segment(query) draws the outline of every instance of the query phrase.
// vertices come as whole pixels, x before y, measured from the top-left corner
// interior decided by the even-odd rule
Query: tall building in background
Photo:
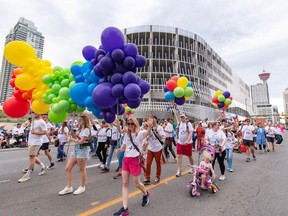
[[[287,122],[288,120],[288,87],[284,90],[283,94],[283,98],[284,110],[285,122]]]
[[[41,32],[37,31],[37,29],[35,26],[34,22],[28,20],[24,18],[20,18],[15,26],[10,31],[6,37],[5,41],[5,45],[12,41],[17,40],[24,41],[30,44],[35,50],[38,58],[42,58],[44,45],[44,37]],[[11,97],[13,88],[9,85],[11,78],[12,71],[15,67],[10,64],[3,56],[2,61],[2,65],[0,73],[1,73],[0,78],[0,90],[1,92],[0,99],[1,105],[7,98]]]
[[[264,82],[262,83],[258,83],[255,85],[251,85],[251,90],[252,104],[254,112],[257,117],[264,117],[269,121],[273,121],[275,120],[271,117],[274,113],[272,105],[270,103],[269,95],[269,91],[267,81],[270,77],[270,73],[266,73],[264,69],[262,74],[258,74],[259,78]]]

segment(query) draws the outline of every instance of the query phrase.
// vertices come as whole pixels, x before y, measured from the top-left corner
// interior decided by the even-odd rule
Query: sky
[[[0,49],[4,50],[5,37],[18,21],[19,17],[23,17],[34,22],[39,31],[45,36],[44,54],[43,58],[51,61],[53,66],[57,65],[67,67],[76,60],[83,60],[81,52],[82,48],[87,45],[100,46],[100,34],[107,26],[114,26],[120,29],[142,25],[161,25],[177,27],[193,32],[201,36],[219,55],[249,86],[261,82],[257,75],[264,70],[271,73],[268,83],[271,103],[278,106],[280,112],[283,111],[283,92],[288,86],[287,76],[288,60],[288,1],[284,0],[216,0],[189,0],[141,0],[109,0],[101,1],[91,0],[87,1],[73,0],[12,0],[0,0],[1,11],[0,16],[1,23],[0,28]]]

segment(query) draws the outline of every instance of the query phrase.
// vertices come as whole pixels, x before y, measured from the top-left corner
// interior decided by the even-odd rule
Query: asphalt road
[[[179,178],[175,178],[176,164],[169,163],[163,166],[160,185],[150,186],[151,200],[149,206],[142,208],[141,203],[142,195],[138,192],[131,182],[130,189],[129,209],[130,215],[144,216],[173,215],[203,215],[224,216],[228,215],[243,216],[249,215],[254,216],[284,216],[288,215],[288,191],[286,183],[288,176],[287,168],[288,164],[287,157],[288,149],[287,140],[288,136],[284,136],[283,145],[276,148],[276,152],[261,154],[257,153],[257,160],[246,163],[244,154],[234,154],[234,173],[226,173],[226,180],[222,182],[217,181],[221,191],[215,194],[208,191],[203,191],[200,197],[191,197],[186,186],[187,182],[193,177],[189,174],[184,174]],[[43,176],[38,176],[39,166],[33,173],[30,181],[21,184],[16,181],[22,176],[21,170],[28,166],[27,150],[0,151],[0,156],[0,216],[7,216],[62,215],[79,215],[84,216],[89,215],[110,216],[122,206],[121,197],[121,180],[112,180],[117,164],[112,165],[109,173],[101,173],[96,166],[100,161],[91,158],[88,162],[88,175],[86,192],[77,196],[72,194],[58,197],[58,192],[65,187],[65,162],[56,163],[56,168],[47,171]],[[73,185],[75,189],[79,186],[80,178],[78,168],[74,167],[74,181]],[[48,160],[42,152],[40,157],[48,165]],[[220,171],[217,162],[215,166],[216,173],[219,177]],[[56,149],[52,148],[54,159],[56,154]],[[151,174],[155,173],[154,167]],[[185,160],[184,165],[189,161]]]

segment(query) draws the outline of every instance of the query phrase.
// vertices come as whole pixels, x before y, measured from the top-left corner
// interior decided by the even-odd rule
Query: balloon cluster
[[[128,115],[134,114],[136,111],[136,110],[131,108],[126,104],[124,104],[125,110],[125,114]]]
[[[140,77],[135,73],[137,68],[141,68],[145,66],[146,60],[144,56],[138,55],[138,50],[136,45],[132,43],[125,44],[124,34],[118,29],[114,27],[108,27],[101,33],[101,44],[98,50],[92,46],[87,46],[83,48],[82,53],[84,57],[87,61],[82,67],[77,69],[77,73],[75,72],[76,68],[71,68],[72,73],[75,77],[76,85],[72,87],[70,94],[72,99],[81,107],[86,107],[98,118],[103,118],[108,124],[114,121],[117,115],[122,115],[125,111],[124,104],[126,104],[133,109],[137,108],[141,102],[141,98],[150,91],[150,86],[148,82],[140,79]]]
[[[38,114],[42,114],[48,111],[50,106],[44,103],[42,99],[42,96],[48,87],[41,82],[42,76],[53,72],[51,67],[51,63],[47,60],[42,60],[36,57],[36,53],[33,47],[27,43],[22,41],[12,41],[5,46],[4,51],[4,55],[7,60],[12,64],[20,67],[12,71],[12,78],[10,81],[10,85],[15,88],[13,92],[13,97],[6,100],[3,105],[3,110],[6,115],[13,118],[19,118],[24,116],[29,113],[30,107],[30,102],[33,111]]]
[[[43,83],[49,86],[45,93],[41,96],[44,103],[49,104],[51,108],[48,114],[49,120],[54,123],[60,123],[64,121],[67,117],[69,113],[75,112],[75,111],[80,113],[84,111],[84,109],[80,107],[71,99],[70,94],[70,90],[75,84],[74,77],[70,70],[71,69],[64,69],[58,66],[53,68],[53,74],[44,75],[42,78]]]
[[[221,109],[228,109],[231,104],[233,99],[232,96],[231,96],[229,91],[226,91],[222,92],[221,90],[217,90],[215,93],[215,95],[212,99],[212,103],[213,102],[215,107]]]
[[[183,77],[173,76],[171,79],[166,82],[166,86],[164,88],[164,93],[165,91],[164,98],[168,101],[176,101],[174,102],[178,105],[183,105],[187,99],[188,100],[194,93],[192,88],[191,81],[190,83],[186,77]]]

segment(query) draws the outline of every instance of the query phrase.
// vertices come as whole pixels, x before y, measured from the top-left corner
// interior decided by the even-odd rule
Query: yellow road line
[[[118,203],[122,202],[122,197],[119,197],[115,199],[102,204],[96,207],[90,209],[77,215],[78,216],[88,216],[96,213],[114,205]],[[174,175],[169,177],[168,177],[160,181],[158,184],[146,186],[146,189],[150,190],[151,189],[167,182],[172,180],[176,178],[176,176]],[[141,190],[136,190],[132,192],[131,192],[128,197],[130,198],[135,196],[143,192],[139,191]],[[182,175],[188,174],[189,170],[185,170],[187,171],[182,172]],[[93,203],[95,203],[94,201]]]

